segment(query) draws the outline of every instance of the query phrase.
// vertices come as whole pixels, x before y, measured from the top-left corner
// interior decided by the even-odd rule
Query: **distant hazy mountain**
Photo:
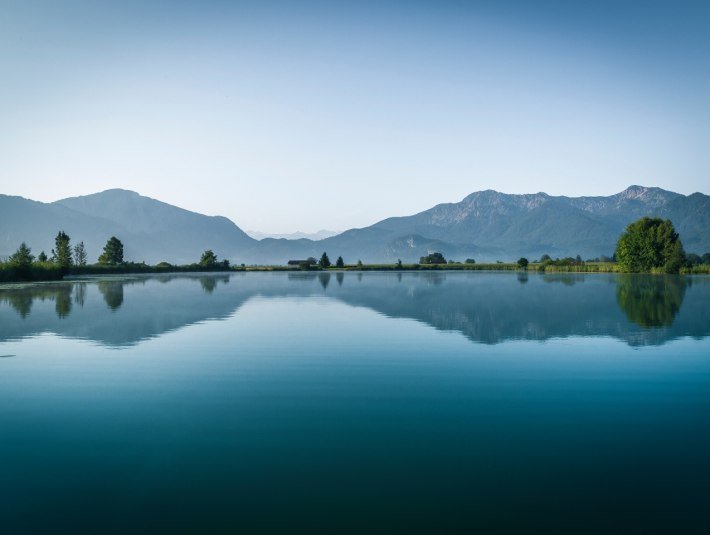
[[[59,229],[64,230],[71,236],[73,243],[84,241],[91,262],[96,261],[107,239],[115,235],[124,242],[126,259],[155,263],[165,260],[176,263],[197,262],[203,250],[212,248],[221,258],[232,258],[257,243],[227,218],[207,216],[185,210],[126,190],[114,189],[91,195],[66,199],[47,204],[16,197],[0,196],[0,254],[6,255],[15,250],[20,242],[26,241],[37,255],[43,249],[48,255],[54,246],[54,237]]]
[[[521,256],[536,258],[542,255],[595,257],[612,254],[618,237],[628,223],[642,216],[659,216],[673,221],[688,252],[710,253],[710,197],[699,193],[686,196],[656,188],[633,186],[620,193],[606,197],[577,197],[551,196],[544,193],[512,195],[489,190],[471,194],[458,203],[442,204],[415,215],[389,218],[364,228],[350,230],[321,240],[270,238],[255,240],[226,218],[201,215],[126,190],[111,190],[91,195],[67,199],[47,204],[21,198],[0,195],[0,256],[10,255],[22,241],[27,242],[36,254],[44,249],[49,255],[57,230],[65,230],[75,243],[83,239],[87,247],[90,261],[95,261],[107,239],[114,234],[124,242],[126,259],[154,263],[164,260],[174,263],[194,263],[205,249],[213,249],[218,256],[236,263],[257,264],[285,264],[288,260],[317,256],[326,251],[333,260],[341,254],[347,262],[374,262],[413,261],[430,252],[440,251],[448,258],[462,260],[471,257],[479,261],[514,260]]]
[[[505,194],[490,190],[473,193],[458,203],[441,204],[415,215],[389,218],[362,229],[353,229],[315,243],[306,240],[282,243],[278,240],[263,240],[249,255],[257,262],[268,262],[287,257],[295,258],[320,255],[325,249],[332,259],[341,254],[348,263],[359,259],[370,262],[416,261],[421,256],[434,251],[442,252],[446,257],[461,260],[471,257],[479,261],[515,260],[519,257],[538,258],[543,254],[562,257],[580,255],[585,258],[612,255],[617,240],[627,224],[642,216],[656,216],[672,219],[688,252],[710,252],[710,197],[699,193],[687,196],[655,188],[632,186],[622,192],[608,197],[578,197],[551,196],[544,193],[519,195]]]
[[[322,229],[313,233],[309,233],[298,231],[291,233],[266,233],[254,230],[247,230],[246,233],[251,237],[257,240],[261,240],[266,238],[283,239],[291,240],[306,239],[314,241],[318,241],[324,239],[340,234],[342,231],[337,231]]]

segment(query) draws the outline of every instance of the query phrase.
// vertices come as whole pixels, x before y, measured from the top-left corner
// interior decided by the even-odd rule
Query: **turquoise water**
[[[0,519],[3,533],[54,532],[295,531],[424,532],[708,533],[710,513],[710,278],[486,273],[347,273],[268,273],[118,278],[0,287]]]

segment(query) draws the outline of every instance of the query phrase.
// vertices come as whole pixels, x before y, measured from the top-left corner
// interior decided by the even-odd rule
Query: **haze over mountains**
[[[316,241],[328,238],[339,234],[342,232],[325,229],[321,229],[312,233],[299,231],[288,233],[267,233],[254,230],[247,230],[246,233],[253,238],[259,240],[267,238],[284,239],[308,239]]]
[[[595,257],[612,254],[618,237],[628,223],[642,216],[656,216],[671,219],[679,232],[687,252],[710,253],[710,197],[699,192],[687,196],[657,188],[632,186],[617,194],[605,197],[578,197],[552,196],[542,193],[519,195],[505,194],[490,190],[473,193],[457,203],[441,204],[417,214],[386,219],[364,228],[354,229],[317,241],[306,239],[253,239],[227,218],[199,214],[124,190],[118,189],[47,203],[0,195],[0,256],[10,255],[23,240],[38,254],[42,250],[50,253],[57,230],[67,231],[74,243],[84,240],[91,262],[96,260],[108,238],[115,235],[124,242],[126,259],[137,261],[183,263],[196,262],[204,249],[213,249],[218,256],[234,263],[257,264],[285,264],[288,260],[320,255],[325,250],[333,260],[341,254],[347,262],[412,262],[433,251],[442,252],[446,257],[461,260],[472,257],[479,261],[514,260],[521,256],[536,258],[542,255]]]

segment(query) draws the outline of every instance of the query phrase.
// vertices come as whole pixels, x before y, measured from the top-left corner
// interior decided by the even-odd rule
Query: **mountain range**
[[[514,260],[521,256],[536,258],[542,255],[596,257],[612,254],[617,240],[627,224],[643,216],[655,216],[672,219],[687,252],[710,253],[710,197],[700,193],[684,195],[653,187],[632,186],[615,195],[591,197],[552,196],[545,193],[525,194],[506,194],[491,190],[476,192],[456,203],[441,204],[414,215],[387,218],[370,226],[351,230],[320,240],[271,238],[253,239],[226,217],[202,215],[124,190],[118,189],[46,203],[0,194],[0,256],[10,255],[23,240],[37,253],[42,250],[50,253],[57,230],[65,230],[74,242],[84,241],[91,262],[96,260],[108,238],[115,235],[124,242],[126,259],[137,261],[183,263],[196,262],[203,250],[212,249],[220,257],[235,263],[256,264],[285,264],[288,260],[319,256],[325,250],[333,260],[340,255],[348,262],[412,262],[435,250],[456,261],[474,257],[477,261]]]

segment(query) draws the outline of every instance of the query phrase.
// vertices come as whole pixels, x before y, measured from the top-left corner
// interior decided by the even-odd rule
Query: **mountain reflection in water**
[[[443,330],[460,332],[475,342],[493,344],[514,339],[540,340],[571,336],[610,336],[624,340],[631,345],[660,344],[683,336],[706,337],[710,328],[710,277],[585,274],[570,274],[425,272],[383,273],[375,272],[301,272],[275,273],[253,272],[226,274],[198,274],[91,279],[19,286],[7,286],[0,290],[0,341],[23,338],[46,332],[72,338],[84,338],[115,347],[131,345],[198,322],[228,318],[251,298],[333,298],[352,306],[366,307],[386,316],[413,319]]]

